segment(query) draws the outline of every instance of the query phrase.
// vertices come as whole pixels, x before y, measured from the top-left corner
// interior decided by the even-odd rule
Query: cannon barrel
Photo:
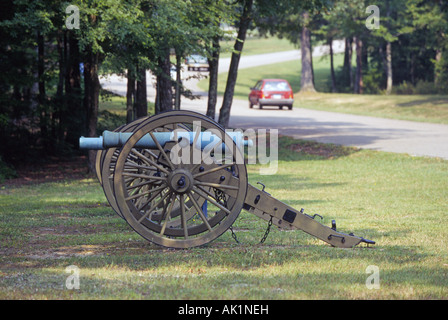
[[[80,137],[79,142],[80,149],[93,150],[104,150],[110,148],[121,148],[129,139],[133,133],[131,132],[118,132],[104,131],[102,136],[98,137]],[[182,139],[187,139],[191,145],[195,139],[195,132],[174,132],[154,132],[153,135],[158,142],[162,146],[171,141],[179,141]],[[197,141],[197,146],[203,150],[209,145],[213,146],[225,139],[225,137],[221,137],[211,132],[200,132]],[[234,132],[226,132],[239,148],[246,146],[252,146],[253,144],[252,140],[244,140],[244,136],[241,132],[238,131]],[[158,148],[155,142],[150,134],[146,134],[137,142],[136,147],[152,149]]]

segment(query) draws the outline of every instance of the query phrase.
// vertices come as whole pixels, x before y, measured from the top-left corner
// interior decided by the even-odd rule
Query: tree
[[[287,2],[281,2],[275,9],[271,10],[271,15],[266,15],[257,23],[263,33],[268,33],[279,36],[281,38],[285,38],[301,48],[301,92],[315,92],[314,75],[312,56],[312,47],[311,36],[313,32],[319,35],[319,29],[323,26],[322,11],[327,10],[331,7],[331,2],[323,1],[289,1]]]
[[[433,52],[433,56],[432,60],[434,65],[434,82],[438,88],[442,89],[448,87],[448,3],[445,1],[408,0],[407,12],[412,19],[412,23],[417,32],[420,31],[424,31],[426,36],[424,38],[426,46],[430,48]]]
[[[243,0],[242,7],[242,13],[239,20],[239,24],[237,38],[233,50],[225,89],[222,106],[221,107],[218,121],[223,127],[227,128],[229,123],[231,106],[233,101],[234,90],[237,78],[238,71],[238,67],[242,52],[247,31],[252,20],[253,0]]]
[[[282,0],[278,1],[260,0],[256,1],[252,0],[239,0],[241,12],[238,22],[238,32],[232,54],[225,91],[219,117],[219,123],[225,127],[229,125],[230,113],[238,71],[238,67],[243,48],[244,42],[246,38],[246,34],[252,23],[260,28],[262,33],[281,34],[287,29],[288,34],[292,37],[290,39],[297,39],[297,32],[298,28],[297,23],[292,29],[290,24],[284,24],[288,17],[299,15],[304,12],[313,12],[328,5],[327,1],[323,0],[311,0],[307,1],[293,0]],[[305,38],[309,34],[305,32]]]
[[[302,24],[300,40],[301,46],[301,59],[302,63],[301,74],[301,92],[315,92],[314,81],[314,74],[312,62],[311,32],[308,26],[310,18],[308,11],[302,11],[301,16]]]
[[[208,59],[209,63],[209,86],[207,108],[206,115],[214,120],[215,118],[215,113],[217,101],[218,79],[219,60],[220,50],[220,46],[219,42],[221,37],[218,35],[213,38],[212,43],[211,49],[209,51],[210,58]]]
[[[78,40],[79,47],[84,67],[84,108],[86,116],[86,127],[87,136],[97,136],[97,130],[99,99],[100,90],[99,75],[99,70],[100,66],[108,54],[113,51],[112,48],[124,38],[139,30],[134,28],[119,28],[122,26],[136,25],[141,14],[141,11],[135,3],[122,0],[109,0],[105,1],[95,0],[91,0],[86,2],[79,0],[71,4],[78,6],[82,13],[80,22],[81,26],[74,32]],[[96,152],[89,151],[89,168],[93,173],[95,169],[95,160]]]
[[[383,58],[384,68],[386,72],[386,93],[391,95],[393,83],[392,51],[392,43],[398,40],[400,35],[412,32],[413,28],[408,24],[410,24],[406,8],[407,2],[403,0],[394,1],[384,0],[377,3],[379,6],[380,11],[384,13],[378,28],[372,30],[372,34],[385,42],[385,50],[382,50],[382,46],[380,46],[382,56],[385,52],[385,57]]]

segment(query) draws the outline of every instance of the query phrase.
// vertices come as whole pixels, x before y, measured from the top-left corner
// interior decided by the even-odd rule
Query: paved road
[[[448,159],[448,125],[431,124],[352,115],[295,108],[291,111],[274,109],[249,109],[247,100],[234,100],[231,111],[230,126],[234,128],[253,128],[278,129],[280,134],[302,139],[308,139],[325,143],[332,143],[369,149],[409,154],[419,156],[438,157]],[[245,57],[240,60],[240,69],[283,61],[299,60],[300,56],[298,49],[281,53]],[[104,87],[121,95],[126,95],[126,80],[113,75],[109,80],[101,80]],[[203,94],[199,100],[190,101],[184,98],[182,102],[182,109],[191,110],[206,113],[207,97]],[[154,101],[155,94],[153,77],[148,73],[148,100]],[[325,55],[328,49],[324,47],[315,47],[313,56]],[[187,84],[195,94],[200,92],[196,85],[197,81],[191,80]],[[224,59],[219,61],[221,70],[227,70],[230,59]],[[334,51],[339,52],[344,51],[342,42],[336,42]],[[218,112],[223,100],[219,99],[217,105]]]
[[[448,125],[432,124],[379,118],[295,108],[291,111],[265,108],[261,110],[256,108],[249,109],[247,100],[234,100],[231,111],[230,126],[234,128],[253,128],[278,129],[280,134],[287,135],[301,139],[306,139],[326,143],[331,143],[389,152],[403,153],[418,156],[438,157],[448,159]],[[183,108],[205,113],[206,109],[206,97],[198,101],[184,101]],[[222,100],[218,100],[219,107]]]

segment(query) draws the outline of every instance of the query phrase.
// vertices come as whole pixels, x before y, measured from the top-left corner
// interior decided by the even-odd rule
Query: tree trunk
[[[169,50],[166,50],[165,55],[160,57],[159,56],[159,61],[160,73],[157,77],[157,96],[156,101],[157,99],[158,108],[156,108],[156,112],[160,112],[160,113],[172,110],[173,108],[172,83],[171,84],[170,68],[171,64],[170,61]]]
[[[353,88],[354,84],[352,65],[353,46],[353,38],[350,38],[349,41],[349,46],[348,50],[349,58],[348,69],[347,71],[349,75],[349,84],[350,88]]]
[[[87,115],[87,137],[93,137],[97,136],[97,128],[98,112],[99,100],[100,84],[98,76],[98,53],[94,53],[90,46],[86,51],[86,59],[84,65],[84,82],[85,86],[84,99],[86,115]],[[88,163],[90,172],[95,172],[95,159],[97,151],[95,150],[88,150]]]
[[[362,53],[362,40],[358,37],[356,37],[354,41],[355,41],[356,47],[356,72],[354,86],[354,93],[358,94],[362,94],[363,93],[363,89],[362,68],[362,60],[363,62]]]
[[[66,115],[63,115],[64,130],[66,130],[66,142],[76,145],[80,135],[84,135],[86,133],[84,129],[86,126],[86,115],[83,111],[82,104],[81,79],[80,62],[80,55],[78,41],[69,30],[66,34],[65,45],[66,65],[65,92],[67,103]]]
[[[411,81],[412,85],[415,85],[415,56],[413,52],[411,52],[410,63],[410,69]]]
[[[304,23],[301,34],[301,59],[302,63],[301,80],[301,88],[300,92],[315,92],[314,81],[314,76],[312,62],[311,36],[311,32],[306,26],[306,21],[308,20],[309,16],[308,12],[303,12],[302,16]]]
[[[129,123],[135,120],[134,114],[135,92],[135,76],[133,71],[129,68],[127,74],[127,82],[126,103],[126,122]]]
[[[58,141],[62,141],[64,132],[63,127],[64,119],[63,119],[67,109],[66,104],[67,100],[64,94],[64,87],[66,76],[67,63],[66,58],[67,58],[66,53],[67,40],[65,36],[65,32],[61,30],[57,30],[57,35],[58,64],[59,69],[58,82],[56,96],[56,110],[54,110],[53,121],[58,120],[57,128],[54,122],[53,129],[53,135]]]
[[[48,113],[46,101],[46,94],[44,73],[45,71],[45,64],[44,60],[45,56],[44,51],[45,44],[43,35],[38,31],[37,34],[38,56],[37,66],[38,74],[38,93],[39,115],[39,120],[41,135],[45,149],[49,148],[48,137]]]
[[[160,77],[158,74],[156,77],[156,89],[155,106],[155,114],[159,114],[161,112],[160,109],[160,88]]]
[[[214,37],[212,47],[211,57],[209,60],[209,84],[208,99],[207,110],[206,115],[214,120],[215,118],[215,114],[217,101],[218,79],[218,71],[219,63],[220,47],[219,43],[220,37]]]
[[[439,84],[440,80],[440,73],[438,69],[438,68],[440,65],[442,58],[442,51],[439,47],[436,51],[435,58],[434,79],[434,84],[437,85]]]
[[[252,20],[251,13],[252,15],[253,0],[245,0],[243,10],[240,20],[239,28],[237,38],[235,42],[234,49],[231,57],[231,61],[222,105],[220,111],[219,118],[218,122],[225,128],[227,128],[229,123],[231,107],[233,100],[234,91],[238,73],[238,67],[247,31]]]
[[[331,37],[329,40],[330,58],[331,79],[332,83],[332,91],[333,93],[337,92],[336,85],[335,73],[334,68],[334,62],[333,45],[332,47],[333,40]]]
[[[176,73],[175,92],[175,97],[174,110],[180,110],[181,102],[182,78],[181,80],[181,57],[182,55],[176,52]]]
[[[137,68],[138,78],[136,84],[136,113],[135,115],[137,119],[148,116],[147,96],[146,75],[146,70],[143,68],[139,67]]]
[[[386,53],[387,73],[387,81],[386,94],[391,94],[392,90],[393,83],[392,64],[392,55],[391,42],[387,42],[386,47]]]
[[[351,38],[345,38],[344,62],[343,65],[343,77],[344,81],[343,86],[346,87],[353,88],[353,84],[352,63],[353,39]]]

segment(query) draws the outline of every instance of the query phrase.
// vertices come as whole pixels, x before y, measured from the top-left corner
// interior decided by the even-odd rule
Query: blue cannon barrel
[[[104,150],[110,148],[119,148],[123,146],[133,134],[132,132],[118,132],[104,131],[102,136],[98,137],[80,137],[79,143],[80,149],[91,150]],[[187,139],[191,145],[194,142],[195,132],[176,132],[154,132],[153,134],[160,145],[164,146],[167,142],[174,141],[180,141],[182,137]],[[213,146],[221,141],[225,137],[220,137],[210,132],[206,131],[200,133],[196,143],[204,150],[209,145]],[[252,140],[244,140],[244,137],[242,133],[237,131],[238,132],[226,132],[240,149],[244,146],[252,146],[253,144]],[[146,134],[136,143],[135,147],[139,148],[156,149],[157,146],[150,134]]]

